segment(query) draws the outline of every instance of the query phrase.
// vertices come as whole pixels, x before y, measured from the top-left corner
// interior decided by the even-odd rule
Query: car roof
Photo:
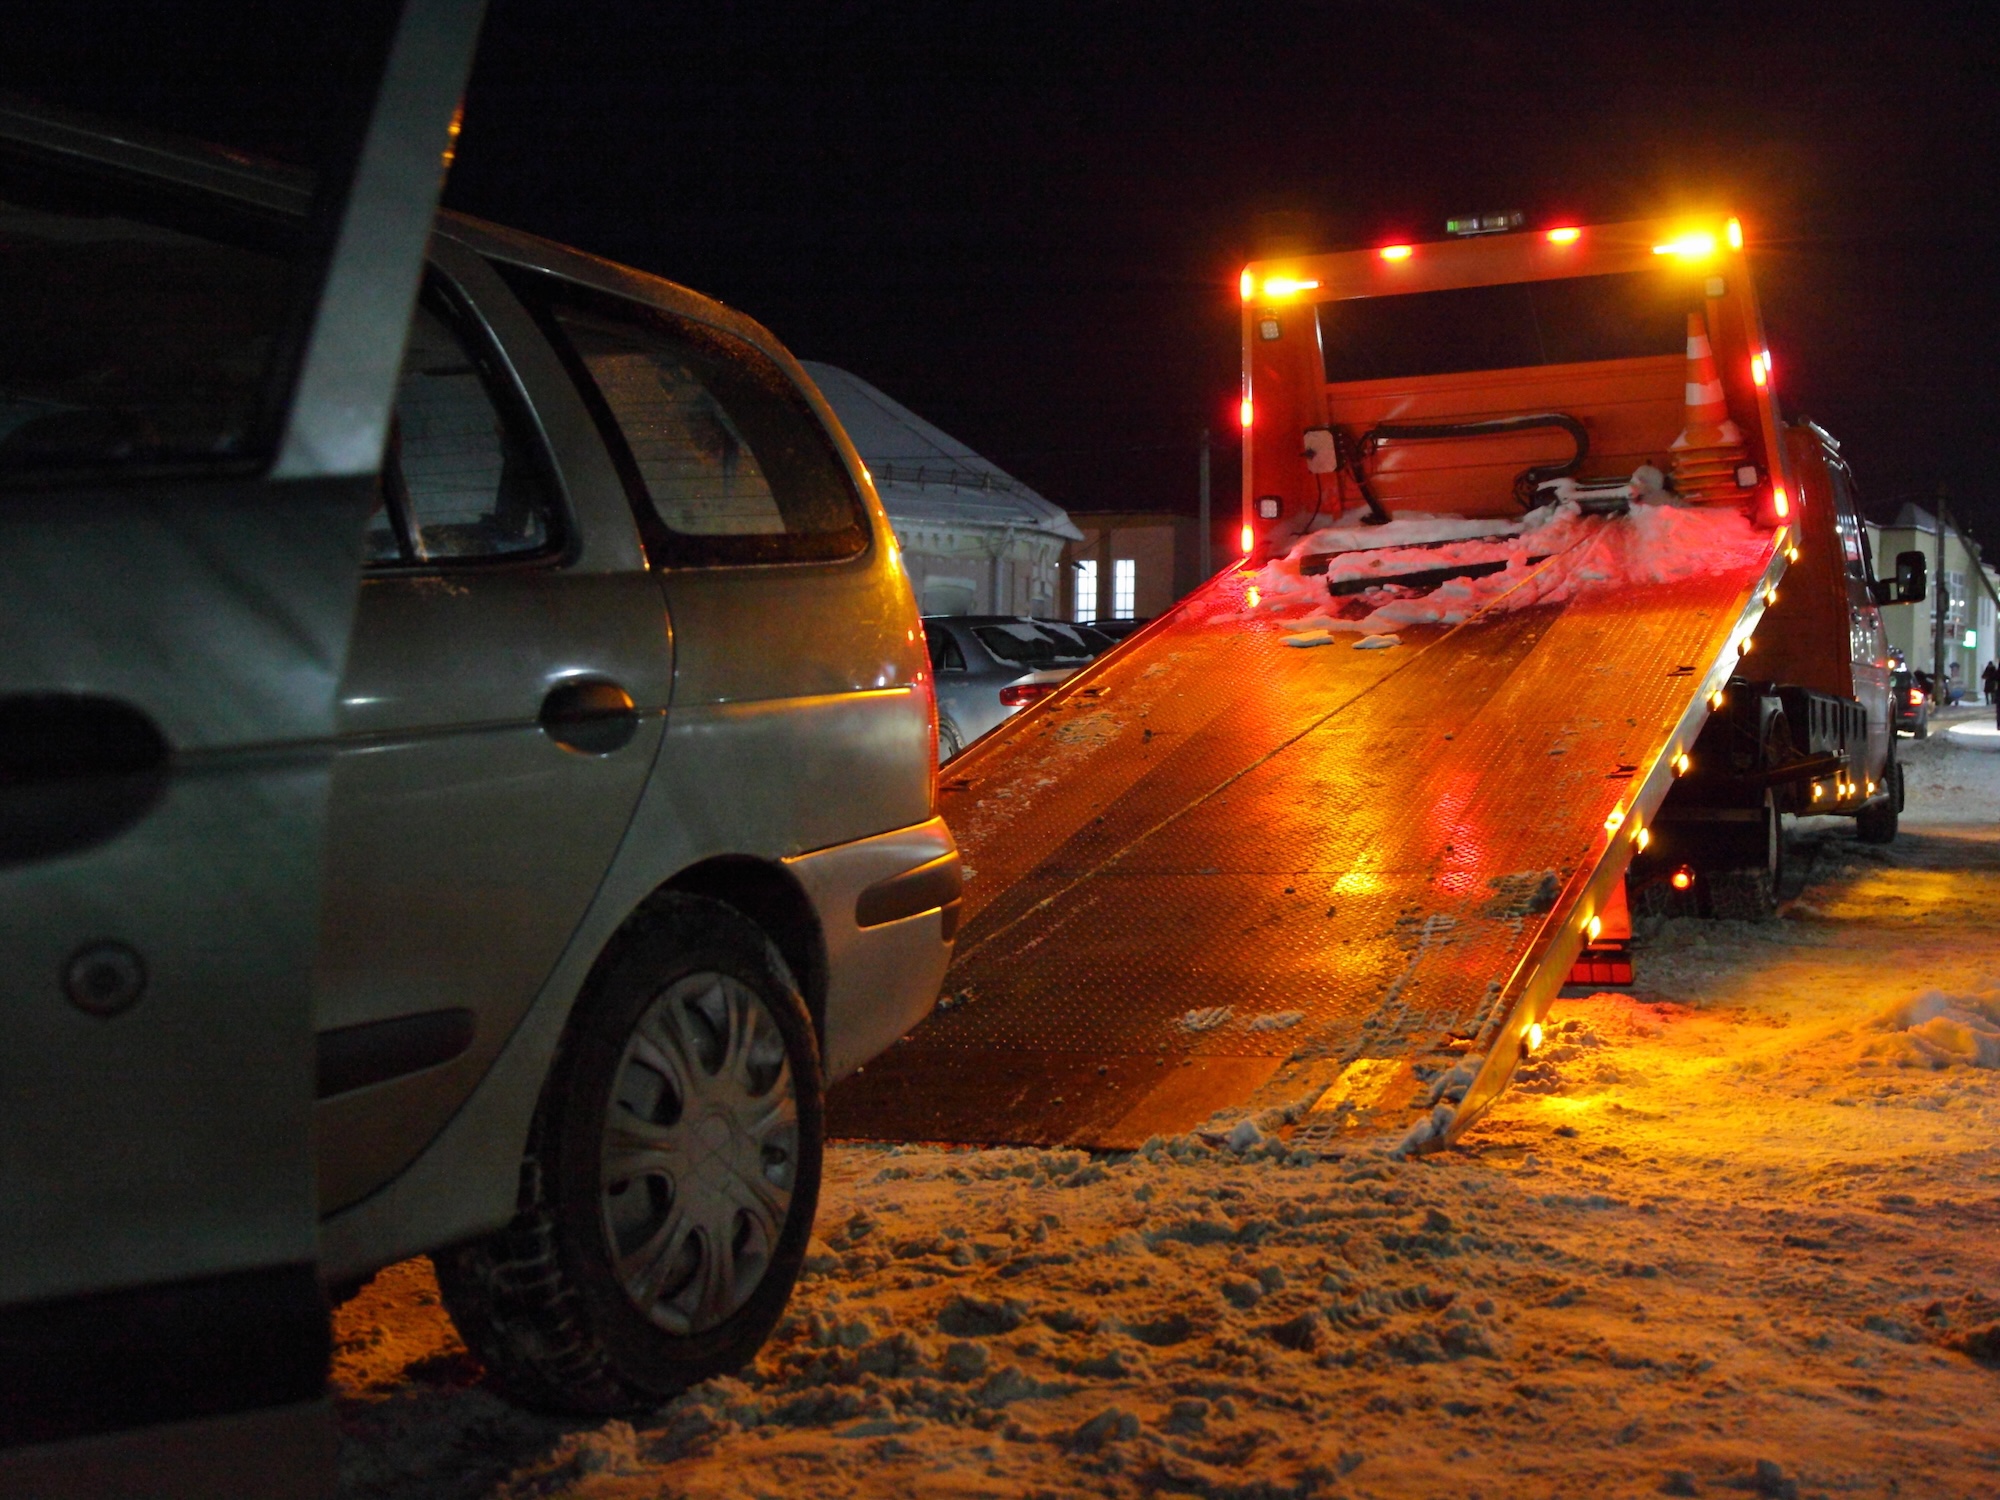
[[[0,94],[0,137],[84,162],[102,164],[301,220],[310,211],[314,182],[312,173],[194,140],[177,138]],[[434,233],[492,259],[548,274],[582,286],[640,301],[739,337],[781,364],[821,409],[822,419],[836,432],[843,431],[814,384],[783,344],[756,320],[691,288],[534,235],[440,208],[433,222]]]

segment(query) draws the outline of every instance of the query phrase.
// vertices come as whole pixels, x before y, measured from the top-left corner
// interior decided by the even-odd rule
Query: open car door
[[[314,1067],[311,993],[334,705],[357,594],[361,543],[447,146],[483,9],[480,0],[362,0],[330,7],[352,49],[302,220],[279,179],[227,154],[185,150],[45,107],[0,108],[0,721],[0,1392],[0,1490],[11,1494],[294,1495],[330,1492],[333,1428],[324,1395],[329,1322],[316,1268],[316,1207],[308,1136]],[[248,4],[194,13],[231,47],[275,11]],[[303,79],[327,68],[326,58],[284,58]]]

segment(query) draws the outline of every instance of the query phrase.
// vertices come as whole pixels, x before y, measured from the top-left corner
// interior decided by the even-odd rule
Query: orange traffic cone
[[[1702,316],[1690,313],[1688,321],[1685,429],[1671,446],[1674,488],[1685,498],[1696,500],[1734,499],[1741,493],[1736,471],[1749,461],[1742,433],[1729,416],[1726,400]]]

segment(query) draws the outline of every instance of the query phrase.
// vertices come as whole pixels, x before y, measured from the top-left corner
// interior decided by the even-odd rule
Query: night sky
[[[1888,5],[1761,7],[1629,6],[1612,22],[1583,6],[972,4],[667,5],[495,0],[477,65],[449,203],[672,277],[756,315],[801,355],[851,368],[1070,508],[1194,509],[1199,431],[1216,430],[1218,510],[1235,505],[1236,272],[1250,254],[1439,237],[1448,214],[1520,208],[1533,223],[1643,216],[1706,203],[1732,205],[1748,225],[1785,410],[1811,416],[1843,438],[1871,510],[1947,486],[1973,529],[2000,543],[2000,488],[1987,482],[2000,444],[1997,49],[1968,9],[1956,15]]]

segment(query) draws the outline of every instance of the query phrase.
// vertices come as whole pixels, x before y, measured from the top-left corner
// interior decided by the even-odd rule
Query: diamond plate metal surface
[[[941,1008],[898,1047],[832,1093],[832,1131],[866,1138],[1132,1146],[1244,1099],[1282,1066],[1315,1059],[1417,1059],[1416,1083],[1477,1035],[1575,881],[1603,861],[1607,820],[1675,734],[1730,643],[1761,570],[1736,570],[1662,585],[1584,588],[1572,602],[1405,632],[1393,651],[1288,647],[1277,625],[1243,618],[1247,574],[1224,574],[1170,616],[948,767],[941,801],[967,863],[966,914]],[[1391,1102],[1403,1110],[1424,1093],[1407,1081]]]

